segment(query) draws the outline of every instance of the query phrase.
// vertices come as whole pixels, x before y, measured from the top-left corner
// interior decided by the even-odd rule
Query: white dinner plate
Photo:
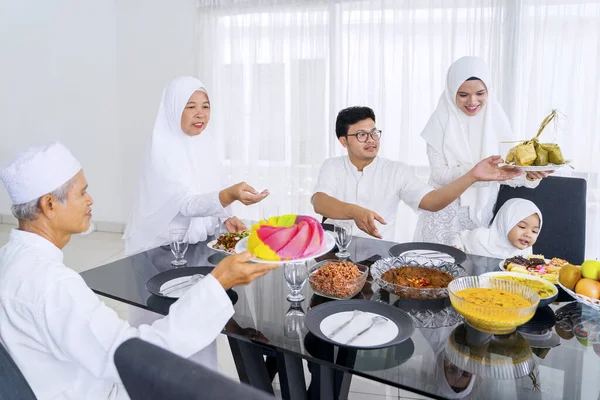
[[[502,260],[504,261],[500,261],[499,266],[502,271],[507,271],[505,267],[504,266],[504,265],[506,261],[507,260]],[[545,259],[545,264],[547,265],[551,260],[549,259]]]
[[[216,245],[217,241],[218,240],[214,240],[207,243],[207,247],[215,251],[222,252],[226,254],[235,254],[235,251],[231,252],[226,251],[218,248],[214,247]]]
[[[316,253],[304,258],[292,260],[280,260],[276,261],[270,260],[264,260],[257,257],[254,257],[252,261],[269,264],[280,264],[288,262],[301,262],[308,261],[321,256],[329,252],[335,245],[335,239],[333,235],[329,232],[325,230],[324,235],[325,241],[321,247]],[[236,253],[240,253],[248,251],[247,244],[249,237],[246,237],[238,242],[236,245],[235,250]]]
[[[514,167],[516,169],[526,172],[534,172],[545,171],[556,170],[564,167],[568,165],[568,163],[555,165],[557,164],[549,164],[545,166],[522,166],[516,165],[513,163],[508,163],[510,164],[506,164],[506,165]]]

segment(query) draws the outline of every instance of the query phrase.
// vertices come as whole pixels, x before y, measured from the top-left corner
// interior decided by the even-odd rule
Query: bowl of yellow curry
[[[540,300],[538,307],[543,307],[548,305],[555,301],[558,295],[558,287],[545,279],[540,277],[514,272],[499,271],[497,272],[491,272],[480,275],[483,277],[493,277],[497,279],[502,279],[515,281],[523,284],[529,287],[538,293]]]
[[[464,317],[468,324],[481,331],[492,334],[507,334],[515,331],[517,327],[529,321],[533,316],[540,300],[539,296],[535,290],[515,281],[500,279],[493,277],[469,276],[453,280],[448,286],[449,297],[452,305],[458,313]]]

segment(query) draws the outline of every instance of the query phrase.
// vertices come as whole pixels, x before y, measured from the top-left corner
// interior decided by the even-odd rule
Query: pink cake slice
[[[295,225],[288,228],[277,228],[277,231],[271,234],[263,240],[263,243],[276,252],[281,256],[278,251],[288,244],[296,235],[298,231],[298,227],[299,226]],[[260,239],[260,231],[266,226],[261,226],[257,232]]]
[[[298,227],[298,231],[296,235],[282,248],[276,251],[279,256],[283,259],[295,259],[300,258],[304,254],[305,250],[310,242],[311,227],[306,221],[302,221],[296,225],[294,225]]]

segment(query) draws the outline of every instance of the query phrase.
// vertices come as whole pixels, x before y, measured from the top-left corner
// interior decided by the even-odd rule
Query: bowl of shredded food
[[[539,303],[540,299],[537,292],[521,283],[512,280],[498,279],[494,277],[469,276],[456,279],[449,284],[448,291],[451,303],[457,312],[462,315],[469,324],[479,331],[492,334],[507,334],[515,331],[517,327],[524,324],[532,318]]]
[[[459,265],[444,260],[415,256],[401,256],[397,257],[390,257],[379,260],[371,266],[371,274],[373,278],[381,288],[400,297],[421,300],[436,300],[448,297],[447,287],[455,278],[466,276],[466,271]]]
[[[367,266],[346,261],[326,260],[318,263],[309,268],[309,282],[311,287],[315,293],[321,296],[329,298],[342,300],[349,299],[357,295],[363,288],[367,279],[369,270]]]

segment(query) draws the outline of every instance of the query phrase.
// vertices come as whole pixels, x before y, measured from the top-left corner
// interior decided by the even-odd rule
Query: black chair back
[[[580,264],[584,261],[585,255],[586,227],[586,204],[587,184],[586,180],[579,178],[555,177],[549,177],[542,180],[537,188],[531,189],[521,187],[513,188],[505,185],[501,186],[494,212],[494,217],[499,209],[510,198],[523,198],[531,201],[537,205],[543,216],[543,226],[537,241],[533,247],[534,254],[542,254],[547,258],[557,257],[565,259],[574,264]]]
[[[206,400],[270,400],[275,398],[270,395],[244,384],[233,381],[220,374],[154,345],[138,339],[129,339],[118,347],[115,353],[114,360],[119,374],[128,394],[132,400],[157,400],[167,399],[190,400],[195,399]]]
[[[0,346],[0,399],[36,400],[36,397],[28,383],[10,355],[1,343]]]

